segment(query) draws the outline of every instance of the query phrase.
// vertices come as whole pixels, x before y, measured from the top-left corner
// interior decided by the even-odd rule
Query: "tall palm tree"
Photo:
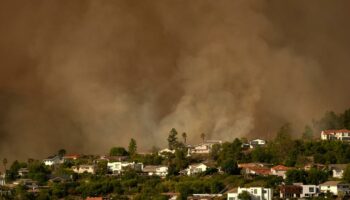
[[[6,169],[7,162],[8,162],[6,158],[4,158],[3,161],[3,163],[5,171],[6,173],[7,167]]]
[[[201,133],[200,137],[201,137],[203,144],[205,140],[205,133]]]
[[[187,141],[186,142],[187,136],[186,132],[183,132],[182,135],[185,145]]]

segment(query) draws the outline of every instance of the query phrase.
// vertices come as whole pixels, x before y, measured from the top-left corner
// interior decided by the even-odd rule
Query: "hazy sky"
[[[33,157],[44,157],[63,147],[70,152],[87,153],[104,153],[112,146],[126,145],[132,136],[136,139],[140,150],[148,150],[154,145],[161,147],[166,145],[166,138],[170,129],[174,127],[180,132],[187,132],[189,143],[200,141],[200,133],[205,132],[208,138],[230,140],[236,137],[271,136],[284,122],[291,122],[298,131],[314,118],[318,118],[327,110],[341,111],[350,107],[349,77],[350,29],[350,1],[336,1],[320,0],[302,1],[292,0],[288,1],[270,0],[261,1],[205,0],[107,0],[103,1],[83,0],[68,0],[22,1],[6,0],[0,2],[0,157],[22,158]]]

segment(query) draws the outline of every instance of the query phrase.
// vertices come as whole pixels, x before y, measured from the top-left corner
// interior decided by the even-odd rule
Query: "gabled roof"
[[[271,170],[268,168],[262,168],[256,167],[258,168],[248,168],[253,171],[258,175],[267,175],[271,174]]]
[[[319,185],[322,186],[336,186],[342,182],[340,181],[327,181],[321,184]]]
[[[341,129],[339,130],[327,130],[321,131],[325,134],[329,134],[340,133],[350,133],[350,130],[346,129]]]
[[[148,165],[143,168],[143,172],[156,172],[157,169],[161,167],[164,167],[160,165]]]

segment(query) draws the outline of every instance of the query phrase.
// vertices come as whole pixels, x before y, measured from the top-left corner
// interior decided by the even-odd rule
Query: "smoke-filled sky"
[[[138,0],[68,0],[22,1],[6,0],[0,2],[0,157],[22,158],[46,156],[61,148],[80,153],[104,153],[112,146],[127,145],[131,137],[136,138],[140,150],[147,150],[154,146],[164,147],[169,130],[174,127],[180,132],[187,132],[189,143],[200,141],[199,133],[206,132],[207,138],[229,140],[238,137],[267,137],[285,122],[290,122],[299,130],[314,118],[318,118],[327,110],[341,111],[350,106],[349,78],[350,28],[350,1],[313,0],[315,1],[243,0],[154,0],[150,1]]]

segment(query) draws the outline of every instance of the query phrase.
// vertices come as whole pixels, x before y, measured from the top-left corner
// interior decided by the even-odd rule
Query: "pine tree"
[[[174,150],[172,149],[176,149],[177,145],[178,147],[177,134],[178,134],[175,128],[172,128],[170,131],[168,138],[168,143],[169,149]]]
[[[132,156],[136,155],[137,151],[137,144],[135,139],[131,138],[130,143],[129,141],[128,151],[130,156]]]

